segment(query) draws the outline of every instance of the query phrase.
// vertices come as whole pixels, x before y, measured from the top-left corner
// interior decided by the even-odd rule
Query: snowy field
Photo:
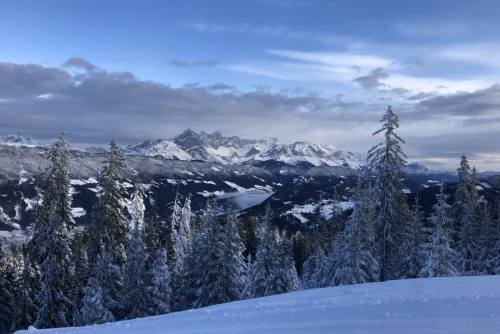
[[[269,297],[236,302],[149,318],[78,328],[43,330],[31,329],[17,333],[87,334],[104,333],[137,334],[163,333],[190,334],[233,333],[274,334],[309,333],[500,333],[500,276],[432,278],[394,281],[302,291]]]

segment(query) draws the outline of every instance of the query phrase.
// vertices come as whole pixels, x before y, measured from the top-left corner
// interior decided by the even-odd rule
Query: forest
[[[275,217],[269,204],[262,216],[241,219],[235,200],[230,199],[221,205],[211,198],[198,216],[192,213],[189,195],[176,197],[171,215],[162,220],[157,211],[157,202],[150,213],[145,214],[145,188],[138,178],[129,199],[120,172],[124,165],[124,159],[116,143],[112,141],[99,177],[97,201],[93,209],[91,225],[85,229],[78,229],[71,213],[72,199],[70,191],[69,151],[63,133],[51,148],[49,156],[51,166],[45,189],[27,240],[0,246],[0,332],[9,332],[29,327],[48,328],[91,325],[163,314],[245,299],[267,296],[305,289],[422,277],[500,275],[500,219],[498,203],[489,203],[479,196],[476,186],[478,182],[475,168],[470,167],[466,155],[462,156],[457,170],[458,180],[454,194],[449,195],[441,183],[429,216],[423,212],[417,195],[414,203],[409,203],[402,181],[405,176],[402,169],[407,160],[402,145],[406,142],[395,133],[399,126],[398,118],[390,106],[381,120],[381,128],[373,134],[385,139],[368,151],[368,165],[372,177],[360,178],[351,195],[353,206],[349,215],[344,214],[338,202],[333,200],[331,222],[318,217],[309,233],[292,233],[273,224]]]

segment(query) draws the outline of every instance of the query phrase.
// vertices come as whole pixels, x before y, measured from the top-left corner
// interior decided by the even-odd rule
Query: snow
[[[296,218],[302,223],[306,223],[310,220],[305,217],[301,214],[307,213],[305,214],[313,214],[319,205],[320,212],[323,217],[328,220],[332,218],[332,205],[331,201],[324,200],[319,204],[314,204],[296,205],[291,209],[285,212],[284,215],[290,214]],[[345,201],[343,202],[339,202],[338,205],[342,211],[345,211],[353,208],[354,203],[349,201]],[[284,204],[289,204],[292,202],[286,202]]]
[[[217,305],[209,307],[147,318],[76,328],[37,330],[33,328],[15,333],[89,334],[98,333],[141,334],[146,333],[206,334],[219,333],[251,334],[337,333],[500,333],[500,276],[488,276],[468,277],[433,278],[393,281],[299,291],[280,295]]]
[[[489,183],[485,182],[481,182],[480,185],[485,188],[489,188],[488,189],[492,188],[492,187]]]
[[[89,177],[87,180],[71,179],[70,182],[71,185],[80,185],[80,186],[88,184],[97,184],[98,182],[95,178]]]
[[[86,215],[86,210],[80,207],[76,207],[71,209],[72,215],[74,218],[81,217]]]

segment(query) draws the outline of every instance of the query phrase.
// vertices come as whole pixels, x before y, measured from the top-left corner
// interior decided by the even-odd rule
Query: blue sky
[[[381,116],[390,104],[401,119],[398,134],[406,140],[404,149],[410,161],[419,161],[434,169],[456,169],[463,153],[481,170],[500,170],[500,130],[500,87],[498,83],[500,71],[500,0],[377,1],[359,0],[344,1],[308,0],[61,1],[0,0],[0,112],[3,116],[0,133],[21,132],[42,140],[55,138],[60,131],[67,131],[69,141],[76,145],[106,144],[112,137],[124,145],[150,138],[170,138],[188,129],[259,139],[273,135],[286,144],[299,140],[318,141],[363,154],[383,138],[370,135],[378,129]]]

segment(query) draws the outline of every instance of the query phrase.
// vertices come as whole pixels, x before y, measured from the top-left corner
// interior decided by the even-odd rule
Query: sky
[[[370,148],[383,140],[383,135],[371,136],[380,126],[380,120],[390,104],[399,119],[397,134],[405,140],[403,148],[410,162],[419,162],[434,170],[456,170],[464,153],[479,171],[500,171],[500,0],[433,0],[407,1],[385,0],[124,0],[118,1],[0,0],[0,135],[19,132],[39,140],[52,140],[65,130],[69,144],[82,147],[106,145],[114,138],[119,145],[135,144],[147,139],[172,138],[189,128],[197,132],[220,131],[223,135],[251,139],[274,137],[287,144],[299,141],[319,142],[364,155]]]

